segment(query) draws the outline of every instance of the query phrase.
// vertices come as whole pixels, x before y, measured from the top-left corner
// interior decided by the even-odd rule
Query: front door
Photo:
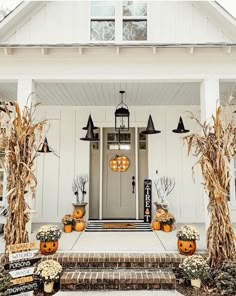
[[[130,130],[119,134],[112,128],[104,129],[104,138],[103,161],[104,165],[103,170],[103,202],[102,200],[103,208],[103,219],[135,219],[135,187],[133,186],[135,181],[135,133],[134,128],[130,128]]]

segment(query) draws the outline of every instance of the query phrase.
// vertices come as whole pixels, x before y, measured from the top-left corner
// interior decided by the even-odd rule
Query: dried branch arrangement
[[[175,179],[170,177],[164,176],[159,178],[154,181],[156,192],[161,204],[165,204],[167,202],[167,198],[168,196],[173,190],[175,186]]]
[[[79,194],[80,191],[82,195],[81,199],[81,203],[84,203],[84,199],[87,192],[86,191],[86,185],[88,182],[88,176],[86,175],[79,175],[81,176],[77,176],[73,181],[72,186],[72,192],[73,190],[75,197],[76,195],[76,203],[80,203]]]
[[[225,116],[226,120],[222,120],[222,108],[218,107],[216,110],[216,114],[212,116],[213,124],[205,122],[202,124],[193,114],[192,117],[198,124],[201,128],[202,132],[201,134],[192,134],[183,138],[187,142],[188,150],[188,154],[192,152],[194,156],[199,157],[197,162],[200,166],[204,181],[204,185],[209,197],[209,203],[208,208],[210,216],[210,223],[207,234],[207,242],[209,257],[209,262],[212,267],[216,266],[227,260],[236,260],[236,243],[228,205],[228,196],[230,181],[230,160],[236,155],[236,128],[232,119],[228,120],[226,119],[230,117]]]
[[[36,144],[36,136],[39,135],[39,140],[45,121],[33,123],[33,116],[36,106],[28,107],[25,107],[22,112],[17,102],[11,103],[12,104],[0,102],[3,107],[0,110],[0,128],[6,132],[0,134],[1,142],[5,142],[4,150],[5,154],[4,159],[4,166],[6,170],[7,180],[7,192],[8,212],[4,234],[4,238],[6,242],[6,246],[12,244],[28,242],[29,238],[26,228],[26,224],[29,220],[30,209],[25,199],[26,192],[32,192],[34,198],[37,181],[34,172],[34,161],[38,154],[37,153],[38,147]]]

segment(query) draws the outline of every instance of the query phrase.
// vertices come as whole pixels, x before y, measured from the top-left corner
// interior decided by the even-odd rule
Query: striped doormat
[[[85,232],[143,232],[152,231],[151,227],[149,223],[145,223],[141,220],[131,221],[114,221],[94,220],[90,221],[88,221],[87,226],[85,230]]]

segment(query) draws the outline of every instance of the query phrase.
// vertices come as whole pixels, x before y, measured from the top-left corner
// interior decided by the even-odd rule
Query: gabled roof
[[[8,43],[8,39],[1,41],[1,38],[10,32],[14,32],[14,28],[21,25],[23,26],[29,19],[34,17],[35,13],[45,6],[50,1],[23,1],[10,13],[0,22],[0,46],[11,47],[17,47],[21,46],[25,47],[46,45],[56,46],[61,47],[72,46],[78,43],[77,41],[65,43],[61,42],[53,42],[50,45],[49,42],[36,43],[28,42],[23,42],[17,43],[12,42]],[[233,45],[233,47],[236,43],[236,19],[217,2],[215,1],[194,1],[194,6],[196,6],[200,11],[207,12],[211,17],[216,25],[223,30],[228,38],[215,42],[210,40],[210,42],[181,42],[177,43],[169,42],[160,42],[159,45],[163,44],[172,46],[175,45],[180,45],[187,44],[189,47],[192,43],[195,47],[196,44],[205,45],[213,44],[214,45],[224,45],[222,46]],[[116,44],[111,42],[106,45]]]

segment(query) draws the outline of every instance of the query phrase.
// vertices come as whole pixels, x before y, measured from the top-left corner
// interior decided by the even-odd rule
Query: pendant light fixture
[[[172,130],[172,132],[177,133],[186,133],[190,131],[190,130],[185,129],[183,121],[181,116],[180,116],[178,124],[177,129]]]
[[[49,147],[48,142],[46,137],[45,136],[44,141],[42,144],[41,149],[38,150],[38,152],[43,153],[49,153],[53,152]]]
[[[89,125],[91,125],[93,131],[94,130],[98,129],[98,127],[95,127],[92,119],[91,114],[90,114],[88,119],[86,127],[83,127],[83,130],[88,130]]]
[[[152,118],[152,117],[150,114],[149,117],[146,130],[142,131],[141,134],[143,134],[147,135],[161,133],[161,131],[157,130],[155,130],[154,124]]]
[[[95,127],[94,126],[91,116],[89,116],[88,122],[86,127],[82,128],[86,130],[87,130],[86,136],[84,138],[80,138],[80,140],[85,141],[96,142],[100,140],[96,137],[95,138],[94,129],[98,129]]]
[[[123,102],[123,98],[125,91],[120,91],[121,97],[121,103],[117,105],[115,112],[115,130],[117,131],[121,130],[122,131],[128,131],[129,129],[129,125],[130,113],[127,105]]]

